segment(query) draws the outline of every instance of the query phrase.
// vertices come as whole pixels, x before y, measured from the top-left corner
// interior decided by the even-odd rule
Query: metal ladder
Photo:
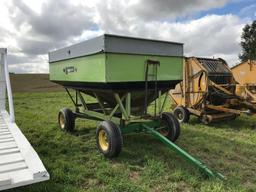
[[[144,108],[144,115],[147,115],[148,102],[149,86],[150,81],[154,83],[154,94],[155,98],[158,96],[157,75],[158,67],[160,66],[160,62],[158,61],[148,59],[149,60],[146,60],[145,78],[145,91]],[[157,106],[156,102],[158,102],[155,100],[154,103],[154,114],[156,117],[156,111]],[[150,66],[154,66],[151,68],[153,72],[149,74]]]

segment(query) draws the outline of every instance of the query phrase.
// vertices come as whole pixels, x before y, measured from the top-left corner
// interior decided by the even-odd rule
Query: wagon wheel
[[[175,116],[178,120],[180,123],[184,123],[182,122],[186,123],[188,122],[190,117],[190,113],[189,113],[188,109],[182,106],[179,106],[175,108],[173,112]]]
[[[123,142],[121,132],[119,128],[111,121],[104,121],[100,123],[96,131],[96,135],[97,147],[100,152],[106,157],[110,157],[109,158],[118,156],[121,151]]]
[[[60,130],[66,131],[70,131],[70,132],[74,130],[75,124],[75,118],[73,113],[70,109],[66,108],[64,108],[60,110],[58,115],[58,119],[59,127],[62,129]]]
[[[180,134],[180,126],[178,121],[175,116],[171,113],[163,112],[165,113],[162,113],[161,123],[161,127],[164,127],[158,131],[160,132],[160,133],[171,141],[174,142],[177,140]]]

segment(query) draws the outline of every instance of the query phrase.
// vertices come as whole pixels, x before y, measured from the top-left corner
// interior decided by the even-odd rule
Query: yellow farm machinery
[[[176,85],[175,89],[170,90],[169,94],[172,100],[172,104],[174,109],[174,115],[178,118],[179,122],[188,122],[191,114],[197,116],[202,122],[207,124],[213,122],[230,119],[234,119],[242,113],[251,113],[256,111],[256,107],[252,103],[247,101],[242,97],[236,94],[236,87],[237,83],[230,69],[225,61],[219,58],[218,59],[190,57],[184,59],[183,70],[183,81]],[[242,108],[246,110],[239,110]]]
[[[240,96],[246,100],[252,103],[256,104],[256,61],[250,60],[248,60],[237,65],[232,68],[231,69],[235,79],[239,84],[236,85],[236,94]]]

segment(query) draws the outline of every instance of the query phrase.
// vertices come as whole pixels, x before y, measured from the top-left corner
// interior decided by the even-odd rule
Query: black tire
[[[166,128],[160,130],[160,133],[171,141],[174,142],[177,140],[180,134],[180,125],[178,121],[174,115],[172,113],[164,112],[163,114],[162,112],[162,117],[161,119],[162,123]]]
[[[75,124],[75,118],[73,113],[70,109],[66,108],[64,108],[60,110],[58,116],[58,122],[59,126],[61,129],[61,130],[70,132],[74,130]]]
[[[96,131],[96,137],[97,147],[100,152],[106,157],[110,158],[118,156],[122,149],[123,141],[120,129],[111,121],[104,121],[100,123]],[[102,145],[103,140],[102,142],[101,140],[103,132],[105,135],[105,142],[107,143],[106,147],[103,143]]]
[[[189,121],[190,115],[189,111],[184,107],[183,106],[179,106],[175,108],[173,112],[175,116],[178,120],[180,123],[187,123]]]

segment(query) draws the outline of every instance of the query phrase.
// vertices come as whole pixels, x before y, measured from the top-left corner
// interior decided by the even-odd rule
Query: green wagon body
[[[49,53],[50,71],[50,80],[63,85],[86,87],[89,85],[96,87],[104,88],[109,87],[104,84],[108,84],[109,86],[119,84],[126,85],[125,88],[134,87],[131,83],[143,83],[142,88],[145,81],[145,71],[146,61],[149,60],[159,61],[160,65],[157,72],[157,79],[160,83],[159,85],[165,84],[169,88],[173,87],[176,83],[182,79],[183,48],[183,44],[177,43],[142,39],[108,35],[104,35],[94,39],[83,42],[79,44],[55,51]],[[149,73],[152,73],[153,68],[149,68]],[[153,79],[149,77],[149,81]]]
[[[176,81],[182,79],[182,57],[153,56],[149,55],[133,55],[129,54],[107,53],[100,53],[92,55],[77,58],[54,62],[50,63],[50,80],[55,81],[67,81],[82,82],[86,83],[90,82],[101,83],[128,82],[134,82],[145,81],[145,61],[149,59],[159,61],[160,65],[157,76],[159,81]],[[71,67],[74,67],[74,70],[65,72],[65,69],[73,70]]]

